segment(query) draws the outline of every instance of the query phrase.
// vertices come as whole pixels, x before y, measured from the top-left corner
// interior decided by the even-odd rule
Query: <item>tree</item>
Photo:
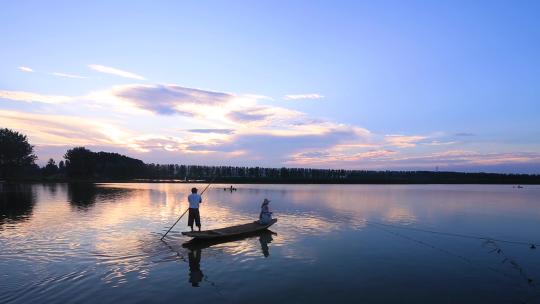
[[[117,179],[140,178],[144,177],[147,172],[147,168],[143,161],[115,153],[103,152],[93,152],[83,147],[77,147],[67,151],[64,157],[66,159],[65,164],[67,175],[71,177],[85,178],[108,178]],[[161,166],[166,174],[168,171],[169,166]]]
[[[94,153],[84,147],[77,147],[67,151],[64,157],[66,160],[66,166],[67,172],[69,176],[84,177],[92,177],[95,171],[95,162]]]
[[[47,176],[53,175],[57,173],[58,172],[58,168],[54,160],[55,159],[50,158],[43,170],[44,175]]]
[[[60,173],[64,173],[65,169],[65,164],[63,160],[61,160],[58,165],[59,174]]]
[[[15,131],[5,128],[0,129],[0,177],[6,178],[17,177],[21,175],[28,167],[32,166],[37,158],[33,153],[33,146],[29,144],[27,136]]]

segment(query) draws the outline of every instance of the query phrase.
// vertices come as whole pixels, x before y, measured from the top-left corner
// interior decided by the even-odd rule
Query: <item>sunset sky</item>
[[[0,4],[0,125],[28,134],[42,165],[50,156],[58,161],[69,147],[82,146],[95,150],[117,152],[149,162],[187,164],[307,167],[356,169],[441,170],[540,173],[540,1],[131,1],[5,1]]]

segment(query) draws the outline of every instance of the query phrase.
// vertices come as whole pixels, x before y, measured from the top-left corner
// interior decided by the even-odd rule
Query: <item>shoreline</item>
[[[540,182],[497,182],[490,181],[482,182],[468,182],[464,181],[446,182],[437,181],[431,182],[398,181],[384,182],[377,181],[367,182],[327,181],[257,181],[217,180],[213,181],[209,180],[191,180],[185,181],[179,180],[157,179],[132,179],[128,180],[124,179],[116,180],[118,179],[13,179],[11,180],[0,180],[0,184],[27,183],[31,184],[38,183],[43,184],[62,183],[75,184],[80,183],[89,184],[112,183],[146,183],[150,184],[154,183],[175,184],[199,184],[203,183],[220,184],[240,184],[295,185],[540,185]]]

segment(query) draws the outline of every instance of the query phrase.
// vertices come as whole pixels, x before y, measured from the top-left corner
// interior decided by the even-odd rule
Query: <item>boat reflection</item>
[[[215,245],[232,242],[253,238],[258,237],[262,247],[263,253],[265,252],[265,246],[266,248],[266,253],[268,250],[268,244],[273,241],[272,235],[276,235],[278,234],[268,229],[264,230],[242,235],[241,236],[227,237],[206,240],[202,239],[193,239],[182,244],[182,247],[192,250],[196,250],[205,249]],[[270,254],[265,254],[266,257]]]
[[[223,238],[215,240],[200,240],[194,239],[181,245],[188,249],[189,279],[189,283],[191,283],[192,287],[199,287],[200,282],[204,279],[204,275],[201,269],[202,252],[209,247],[221,244],[249,239],[258,237],[262,253],[265,258],[270,256],[268,243],[269,245],[273,240],[272,236],[278,234],[269,230],[264,230],[245,235],[235,237]]]

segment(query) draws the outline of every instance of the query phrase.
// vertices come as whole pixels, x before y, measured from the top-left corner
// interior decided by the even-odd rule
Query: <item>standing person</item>
[[[199,231],[201,231],[201,224],[200,219],[199,206],[202,202],[202,197],[198,194],[197,193],[197,188],[192,188],[191,191],[192,192],[188,197],[189,206],[188,225],[191,229],[192,232],[193,230],[193,222],[195,221],[196,226],[197,226]]]

